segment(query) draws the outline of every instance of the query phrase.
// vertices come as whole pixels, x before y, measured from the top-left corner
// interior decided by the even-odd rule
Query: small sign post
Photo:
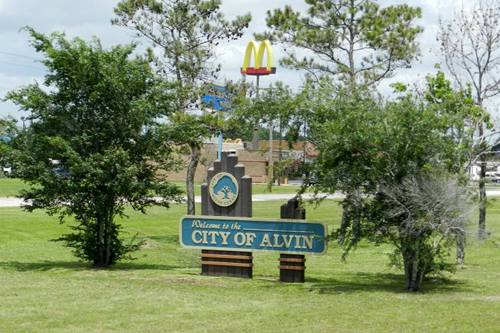
[[[280,282],[298,282],[303,283],[305,280],[305,262],[306,260],[304,255],[284,253],[281,253],[279,259],[280,263],[279,267],[280,271]],[[286,219],[297,219],[304,220],[306,217],[306,213],[305,208],[301,207],[296,197],[281,206],[281,218]],[[326,230],[325,235],[326,237]]]
[[[219,117],[221,112],[225,112],[229,111],[230,103],[230,98],[226,88],[227,87],[213,84],[207,85],[207,90],[206,94],[202,96],[202,103],[219,114]],[[218,144],[217,159],[220,160],[222,159],[223,135],[222,129],[218,134]]]

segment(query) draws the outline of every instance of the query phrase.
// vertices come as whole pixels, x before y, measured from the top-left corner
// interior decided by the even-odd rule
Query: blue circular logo
[[[226,172],[222,172],[213,176],[211,180],[208,188],[210,196],[214,202],[219,206],[224,207],[230,206],[235,203],[238,197],[239,188],[238,187],[238,183],[234,176]]]

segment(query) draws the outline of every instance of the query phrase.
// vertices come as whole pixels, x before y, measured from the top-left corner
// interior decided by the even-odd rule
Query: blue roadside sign
[[[12,137],[5,135],[4,136],[0,136],[0,141],[5,142],[3,143],[8,143],[12,141]]]
[[[290,220],[273,220],[233,217],[205,216],[186,216],[180,219],[180,241],[181,245],[188,248],[209,249],[232,251],[276,251],[282,253],[309,254],[324,254],[327,249],[327,228],[325,224],[321,223]]]
[[[202,100],[203,104],[212,109],[218,111],[227,111],[230,106],[230,100],[227,95],[227,91],[226,87],[217,85],[209,85],[207,93],[203,97],[202,95]]]

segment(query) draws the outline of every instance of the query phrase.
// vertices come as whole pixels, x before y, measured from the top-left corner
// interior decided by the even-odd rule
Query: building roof
[[[293,143],[290,148],[289,143],[285,140],[281,140],[281,149],[284,151],[289,151],[304,152],[305,147],[306,156],[311,157],[316,157],[319,155],[319,151],[316,150],[315,146],[311,143],[307,141],[298,141]],[[269,140],[259,140],[259,150],[269,150]],[[273,140],[273,150],[275,151],[279,150],[280,146],[280,140]]]

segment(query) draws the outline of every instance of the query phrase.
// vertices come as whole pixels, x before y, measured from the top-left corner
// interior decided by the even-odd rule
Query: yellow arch
[[[273,53],[271,44],[269,40],[264,40],[266,41],[261,42],[256,59],[256,68],[258,68],[262,67],[262,63],[264,54],[264,51],[268,50],[267,51],[267,60],[266,69],[270,71],[272,69],[273,65]]]
[[[250,41],[247,45],[245,53],[244,62],[242,68],[243,71],[246,71],[247,68],[250,67],[250,64],[252,57],[254,60],[257,59],[257,52],[258,46],[256,42],[254,41]]]
[[[259,44],[255,41],[251,41],[247,44],[242,70],[246,71],[249,66],[250,68],[252,57],[255,61],[254,68],[258,68],[262,67],[262,63],[265,51],[267,51],[267,58],[266,69],[270,71],[273,67],[274,57],[272,48],[271,44],[269,40],[265,40]]]

